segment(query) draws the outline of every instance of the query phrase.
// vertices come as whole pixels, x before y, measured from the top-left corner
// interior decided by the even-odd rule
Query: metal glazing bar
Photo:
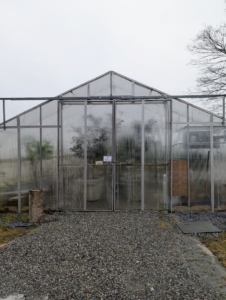
[[[86,212],[87,208],[87,101],[85,101],[84,106],[84,209]]]
[[[5,119],[5,101],[3,98],[3,118],[4,130],[6,130],[6,126],[5,121],[6,117]]]
[[[20,215],[21,211],[21,145],[20,128],[20,118],[17,118],[17,136],[18,158],[18,189],[18,212]]]
[[[110,98],[111,98],[113,93],[112,88],[113,90],[112,86],[113,87],[112,81],[112,77],[113,75],[111,71],[110,76]]]
[[[42,189],[42,127],[40,127],[40,185],[40,189]],[[40,126],[42,125],[42,107],[38,108],[40,109]]]
[[[170,99],[175,98],[173,99],[182,98],[191,98],[189,99],[196,98],[214,98],[225,97],[226,95],[226,94],[218,94],[220,95],[215,94],[197,95],[169,95],[162,93],[162,95],[158,96],[136,96],[136,98],[141,100],[144,99],[166,99],[166,101],[169,97]],[[24,100],[32,101],[30,100],[49,100],[47,101],[54,100],[83,100],[87,100],[87,97],[77,97],[71,96],[73,97],[67,97],[59,96],[57,97],[8,97],[0,98],[0,100],[9,100],[13,101]],[[127,95],[124,95],[120,96],[114,96],[114,99],[133,99],[134,97]],[[92,96],[92,99],[103,99],[103,100],[112,98],[109,96]]]
[[[213,127],[214,126],[210,125],[210,162],[211,178],[211,211],[214,212],[214,166],[213,149]]]
[[[115,211],[116,203],[116,183],[117,185],[116,178],[116,171],[117,173],[116,166],[116,105],[115,101],[113,101],[112,106],[112,210]]]
[[[225,127],[225,97],[223,97],[223,123],[222,123]]]
[[[145,151],[144,145],[145,141],[144,130],[144,117],[145,117],[144,113],[145,109],[145,102],[146,101],[142,100],[142,120],[141,118],[142,126],[142,131],[141,148],[141,209],[143,212],[144,208],[144,176],[144,155],[145,157],[144,149]]]
[[[172,212],[172,205],[173,189],[173,154],[172,147],[173,141],[172,137],[173,139],[172,124],[172,117],[173,103],[171,99],[170,104],[170,133],[169,131],[170,137],[170,167],[171,165],[170,173],[170,206],[169,204],[170,208],[170,212]]]
[[[56,175],[56,209],[59,210],[59,171],[60,159],[59,155],[60,141],[60,125],[59,127],[60,119],[60,104],[58,101],[57,110],[57,158]]]
[[[187,184],[188,194],[188,206],[190,206],[190,178],[190,162],[189,158],[190,154],[189,147],[189,105],[187,105],[187,123],[188,121],[187,128],[187,173],[188,171],[187,176],[188,180]]]

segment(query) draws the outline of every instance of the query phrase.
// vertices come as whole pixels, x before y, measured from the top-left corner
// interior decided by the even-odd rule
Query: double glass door
[[[129,102],[99,102],[94,101],[76,102],[64,102],[59,103],[59,208],[63,210],[119,210],[148,209],[168,209],[169,198],[168,185],[169,158],[168,151],[168,129],[169,125],[168,114],[168,102],[154,102],[137,101]]]

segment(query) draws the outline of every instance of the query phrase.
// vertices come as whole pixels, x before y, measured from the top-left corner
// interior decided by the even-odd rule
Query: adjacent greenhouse
[[[179,99],[173,99],[164,93],[112,71],[61,94],[56,100],[49,100],[36,107],[0,124],[0,211],[28,211],[28,189],[43,188],[45,209],[91,211],[131,210],[138,209],[171,210],[224,209],[226,205],[226,134],[222,118]]]

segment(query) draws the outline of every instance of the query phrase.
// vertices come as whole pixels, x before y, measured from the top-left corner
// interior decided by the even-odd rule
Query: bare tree
[[[219,94],[226,93],[226,23],[224,23],[217,27],[216,29],[211,26],[206,26],[186,48],[196,57],[189,62],[200,69],[200,74],[197,80],[197,91],[201,93],[215,94]]]

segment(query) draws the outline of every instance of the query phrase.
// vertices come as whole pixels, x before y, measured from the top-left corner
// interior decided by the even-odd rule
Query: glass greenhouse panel
[[[64,209],[84,210],[84,104],[75,105],[64,105],[60,106],[62,118],[61,120],[62,126],[60,133],[60,146],[59,153],[60,151],[59,184],[59,208]]]
[[[183,103],[183,102],[173,99],[172,100],[172,108],[173,112],[172,113],[173,123],[186,122],[187,122],[187,104]]]
[[[144,152],[145,157],[144,158],[145,165],[144,180],[144,193],[145,209],[166,209],[168,198],[169,193],[167,189],[167,185],[166,180],[168,180],[167,171],[167,161],[166,163],[168,147],[167,145],[168,141],[168,126],[166,118],[166,106],[163,104],[157,104],[145,103],[144,136],[144,143],[145,147]]]
[[[189,165],[190,187],[190,203],[193,209],[201,209],[210,210],[211,206],[211,173],[210,140],[210,131],[209,127],[199,126],[190,127],[189,134]]]
[[[21,195],[28,198],[29,193],[29,189],[41,188],[40,165],[40,155],[41,151],[40,136],[40,129],[28,128],[22,128],[21,131]]]
[[[88,96],[88,85],[86,84],[81,86],[77,88],[76,88],[73,90],[65,94],[62,95],[65,97],[84,97]]]
[[[57,125],[57,114],[58,108],[57,110],[58,105],[58,101],[52,100],[54,101],[49,102],[42,106],[41,107],[42,121],[42,125],[49,125],[49,126],[53,125]]]
[[[213,121],[214,123],[218,123],[222,125],[223,119],[219,117],[213,116]]]
[[[56,200],[57,196],[56,192],[57,186],[56,188],[57,163],[57,129],[55,128],[43,128],[42,131],[42,187],[43,191],[44,205],[45,209],[50,210],[48,209],[55,210],[56,208]]]
[[[131,97],[132,93],[132,81],[130,81],[126,79],[115,74],[112,74],[112,94],[116,96],[130,95]]]
[[[7,127],[14,126],[12,127],[17,127],[17,118],[13,118],[15,119],[12,119],[8,121],[6,121],[5,126]],[[3,125],[2,123],[1,128],[3,128],[4,124]]]
[[[189,206],[189,199],[188,184],[189,186],[188,177],[188,163],[189,165],[187,141],[188,128],[186,124],[175,124],[172,128],[172,159],[173,157],[172,164],[172,209],[176,211],[181,209],[181,206]]]
[[[59,209],[70,210],[83,210],[84,208],[84,165],[80,165],[76,164],[78,165],[63,165],[60,167],[59,182]]]
[[[122,165],[117,165],[116,176],[116,210],[126,210],[141,209],[141,166],[139,165],[128,165],[120,164]]]
[[[40,125],[40,107],[36,108],[35,108],[30,111],[26,113],[21,115],[20,118],[20,125],[23,126],[35,126]]]
[[[204,122],[210,122],[210,118],[211,114],[205,112],[197,108],[190,106],[189,107],[189,122],[197,123]]]
[[[147,88],[135,83],[134,86],[134,96],[151,96],[152,90]]]
[[[151,96],[162,96],[162,94],[154,90],[152,90]]]
[[[0,139],[1,143],[0,160],[0,211],[5,212],[12,211],[17,212],[18,204],[18,158],[17,135],[17,129],[10,129],[4,130],[0,129]],[[26,201],[27,199],[22,198],[22,205],[24,206],[28,204]]]
[[[87,174],[88,174],[87,183],[87,210],[112,210],[112,166],[109,162],[109,164],[99,165],[88,165]]]
[[[110,74],[108,74],[95,80],[91,82],[90,83],[90,95],[93,96],[109,96],[111,92],[110,85]]]
[[[117,163],[116,202],[116,209],[141,209],[141,150],[142,128],[142,107],[141,103],[137,104],[122,104],[118,103],[116,107],[116,159]]]
[[[62,105],[62,119],[61,142],[60,149],[61,155],[61,164],[76,164],[81,165],[84,161],[84,104],[79,104],[77,105]]]
[[[112,105],[108,104],[104,105],[96,105],[88,104],[87,107],[87,163],[88,167],[87,172],[87,210],[100,209],[112,209],[112,191],[112,161],[106,162],[104,157],[112,157]]]
[[[213,137],[214,141],[213,148],[214,172],[214,192],[215,208],[222,210],[226,210],[226,171],[225,173],[226,167],[226,149],[225,128],[223,127],[214,127],[213,130]]]

